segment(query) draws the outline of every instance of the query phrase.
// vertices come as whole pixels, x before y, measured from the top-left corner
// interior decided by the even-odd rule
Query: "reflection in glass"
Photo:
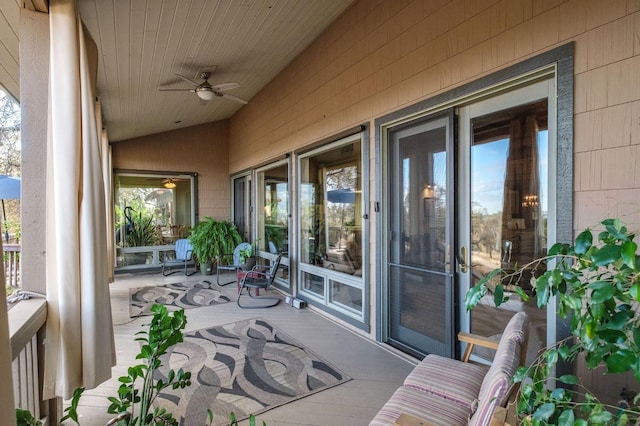
[[[361,312],[363,299],[362,290],[334,280],[329,280],[329,284],[331,289],[331,302],[352,310],[356,312]]]
[[[308,292],[312,293],[318,296],[324,297],[324,278],[320,276],[311,273],[303,272],[302,275],[301,289]]]
[[[265,170],[261,171],[257,175],[259,192],[258,206],[260,206],[257,212],[258,224],[258,239],[257,243],[260,250],[266,251],[274,254],[281,253],[288,255],[289,246],[288,233],[289,206],[288,197],[289,192],[288,183],[288,163]]]
[[[546,100],[472,119],[473,141],[471,151],[471,246],[472,285],[496,268],[502,268],[507,274],[546,254],[548,199],[547,193],[548,177],[547,159],[548,155],[547,104]],[[546,330],[544,326],[546,313],[536,308],[534,299],[525,303],[513,290],[517,286],[527,292],[531,292],[530,277],[544,272],[544,264],[526,268],[522,275],[502,282],[511,300],[497,309],[493,307],[492,293],[472,313],[472,332],[484,335],[498,334],[516,311],[526,310],[532,319],[532,323],[543,325],[532,330],[529,353],[534,354],[545,341]]]
[[[115,207],[115,235],[116,245],[118,249],[137,247],[148,247],[169,244],[173,244],[177,239],[186,237],[192,224],[191,191],[191,176],[171,176],[119,174],[114,178]],[[153,251],[133,253],[119,251],[116,260],[116,267],[149,264],[153,262]]]
[[[362,229],[361,154],[360,141],[353,142],[310,156],[300,159],[300,258],[301,262],[326,268],[334,271],[357,276],[362,275]]]

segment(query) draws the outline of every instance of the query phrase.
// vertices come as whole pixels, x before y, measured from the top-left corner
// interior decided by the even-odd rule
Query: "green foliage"
[[[238,426],[239,424],[237,420],[234,412],[231,412],[229,416],[229,426]],[[209,408],[207,411],[207,419],[206,426],[211,426],[213,422],[213,417],[214,417],[213,413]],[[255,426],[256,422],[256,418],[252,413],[249,417],[249,426]],[[262,421],[262,426],[266,426],[266,422]]]
[[[245,263],[247,259],[252,257],[253,253],[253,246],[247,246],[249,247],[239,250],[240,263],[243,264]]]
[[[608,219],[601,223],[605,229],[599,233],[595,245],[592,231],[588,229],[579,234],[573,245],[558,243],[550,249],[547,257],[529,263],[513,274],[507,275],[503,279],[509,279],[525,270],[534,270],[539,263],[549,263],[549,268],[539,276],[531,278],[539,308],[546,306],[556,298],[558,316],[568,320],[572,336],[543,351],[531,367],[519,369],[514,381],[522,382],[517,407],[521,424],[530,425],[623,425],[640,419],[640,408],[635,405],[626,409],[605,406],[581,386],[577,377],[569,375],[558,378],[556,389],[550,389],[547,385],[553,367],[560,361],[572,362],[582,353],[588,370],[603,366],[606,372],[613,374],[631,371],[640,383],[640,320],[636,312],[640,299],[640,258],[633,234],[617,219]],[[497,270],[488,275],[466,294],[466,308],[471,310],[488,290],[487,283],[503,271]],[[502,293],[502,284],[498,284],[495,301],[497,307],[507,299]]]
[[[154,372],[162,366],[160,358],[172,346],[183,341],[182,331],[186,325],[186,317],[183,310],[175,311],[172,316],[164,305],[154,305],[151,309],[153,316],[148,331],[143,330],[137,333],[136,341],[142,342],[140,352],[135,358],[144,360],[145,362],[128,368],[127,375],[119,377],[120,386],[118,390],[118,397],[108,397],[111,404],[108,408],[108,412],[112,414],[131,413],[130,417],[122,420],[117,424],[126,426],[155,424],[166,425],[178,425],[173,415],[164,409],[152,408],[151,404],[160,392],[169,387],[173,389],[184,388],[191,385],[191,372],[169,370],[166,381],[160,379],[154,380]],[[137,387],[138,381],[142,382],[141,386]]]
[[[220,258],[223,254],[232,253],[236,246],[243,241],[235,225],[229,221],[217,221],[210,217],[206,217],[204,221],[198,223],[192,230],[189,238],[192,243],[194,255],[198,258],[199,262],[205,262]]]
[[[69,407],[64,410],[65,416],[62,417],[60,421],[61,424],[65,422],[68,419],[73,420],[77,424],[79,424],[77,409],[78,404],[81,397],[85,389],[84,387],[80,387],[75,390],[72,396],[71,402]]]
[[[40,420],[36,419],[30,411],[18,408],[16,408],[16,422],[17,426],[41,426],[44,424]]]
[[[143,216],[141,212],[137,216],[132,216],[132,228],[126,235],[126,243],[128,247],[137,247],[158,245],[161,243],[162,239],[161,233],[155,225],[153,217],[149,216]]]

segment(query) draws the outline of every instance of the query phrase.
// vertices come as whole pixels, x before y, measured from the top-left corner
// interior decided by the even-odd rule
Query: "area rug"
[[[229,423],[229,413],[233,412],[238,420],[245,419],[251,414],[257,414],[348,381],[350,377],[317,356],[290,337],[263,319],[252,319],[185,333],[183,342],[175,346],[163,359],[163,367],[157,371],[156,378],[165,381],[169,368],[176,370],[181,368],[192,373],[192,385],[184,389],[163,391],[156,400],[155,406],[167,408],[182,426],[205,425],[208,408],[214,413],[213,425],[225,425]]]
[[[166,305],[169,311],[174,311],[180,309],[188,309],[225,303],[229,302],[230,298],[223,293],[220,289],[212,288],[209,281],[204,280],[200,282],[190,282],[169,284],[165,285],[130,289],[130,300],[129,309],[130,317],[136,317],[144,315],[153,315],[150,311],[152,304],[161,304]]]

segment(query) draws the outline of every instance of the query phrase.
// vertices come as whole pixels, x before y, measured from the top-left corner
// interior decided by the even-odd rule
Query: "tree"
[[[20,111],[19,105],[9,96],[0,89],[0,174],[15,176],[21,176],[21,150]],[[4,200],[7,223],[2,225],[7,227],[10,233],[19,237],[20,233],[20,204],[19,200]]]
[[[21,176],[21,154],[20,109],[18,104],[13,101],[10,97],[0,90],[0,174],[4,174],[14,176]]]

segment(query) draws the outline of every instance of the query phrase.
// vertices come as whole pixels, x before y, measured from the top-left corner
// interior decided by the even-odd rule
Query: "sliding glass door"
[[[388,317],[387,342],[408,352],[418,354],[436,353],[445,356],[453,355],[454,309],[453,279],[448,255],[452,242],[452,207],[453,115],[450,113],[429,117],[411,124],[390,129],[388,143],[388,197],[386,201],[388,207],[386,273],[386,310]]]

